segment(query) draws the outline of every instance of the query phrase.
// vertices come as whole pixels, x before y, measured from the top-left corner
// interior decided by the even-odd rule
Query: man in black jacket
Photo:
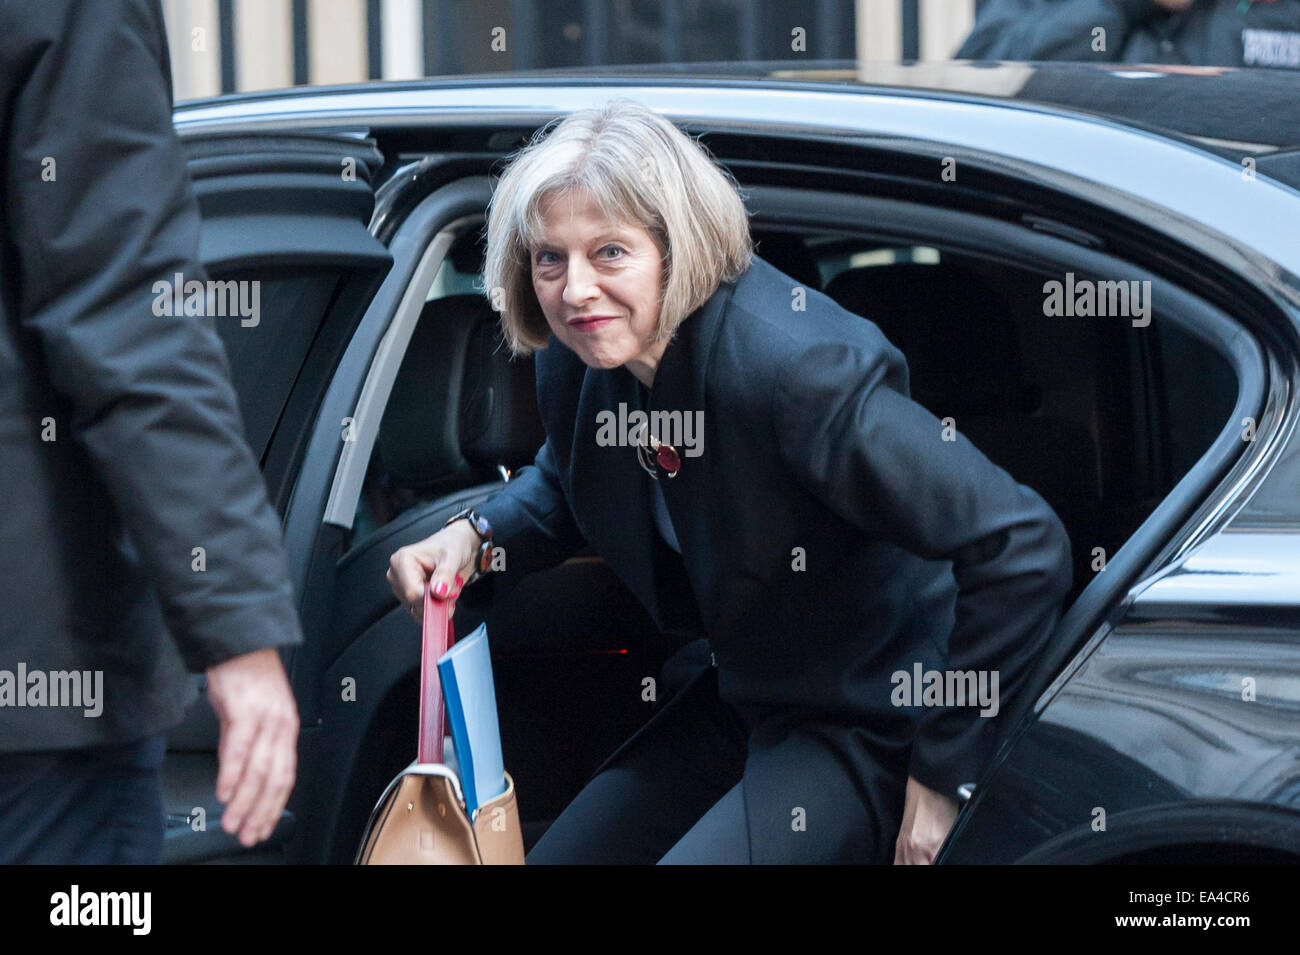
[[[1300,0],[990,0],[981,9],[974,28],[954,57],[960,59],[1038,61],[1058,60],[1300,69]]]
[[[0,5],[0,111],[4,157],[0,193],[0,479],[0,862],[152,862],[160,858],[163,830],[159,772],[166,735],[196,697],[186,672],[207,672],[208,693],[221,723],[217,796],[226,804],[222,826],[249,846],[271,834],[296,775],[297,710],[276,648],[302,641],[278,523],[242,429],[224,352],[210,318],[155,313],[156,281],[206,279],[197,260],[199,216],[171,118],[170,64],[158,0],[47,0]]]

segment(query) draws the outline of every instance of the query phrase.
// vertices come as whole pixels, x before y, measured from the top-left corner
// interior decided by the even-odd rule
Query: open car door
[[[247,283],[244,301],[257,307],[213,320],[227,353],[248,441],[261,465],[272,503],[284,520],[301,468],[306,436],[346,346],[393,262],[387,248],[367,231],[375,201],[373,181],[384,159],[365,133],[276,132],[259,134],[192,129],[178,122],[202,216],[200,257],[212,280]],[[163,861],[170,864],[234,858],[285,861],[285,847],[295,825],[288,809],[268,841],[248,851],[221,829],[221,807],[215,796],[219,728],[205,694],[170,735],[163,777],[167,825]],[[303,569],[290,566],[296,581]]]

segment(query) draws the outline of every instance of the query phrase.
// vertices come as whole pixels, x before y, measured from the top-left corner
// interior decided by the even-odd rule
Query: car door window
[[[1044,313],[1044,285],[1052,276],[937,247],[885,245],[862,237],[824,233],[767,239],[779,269],[806,270],[806,258],[814,260],[826,294],[849,311],[877,324],[908,361],[911,397],[966,438],[1016,480],[1034,489],[1053,507],[1071,535],[1076,565],[1072,601],[1094,575],[1096,548],[1114,555],[1210,446],[1223,427],[1236,399],[1237,383],[1230,365],[1210,347],[1170,323],[1154,320],[1140,328],[1130,321],[1047,317]]]
[[[299,372],[340,281],[337,270],[301,267],[235,272],[214,277],[219,281],[234,281],[256,288],[257,315],[250,318],[237,314],[215,318],[216,329],[226,351],[248,442],[259,461],[265,452]]]

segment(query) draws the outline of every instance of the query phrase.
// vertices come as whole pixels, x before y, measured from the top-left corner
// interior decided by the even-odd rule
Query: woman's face
[[[663,266],[662,257],[650,234],[638,225],[606,219],[587,190],[574,190],[554,198],[543,206],[544,232],[537,246],[530,251],[533,289],[553,334],[591,367],[608,369],[623,365],[648,386],[667,343],[650,344],[657,325]]]

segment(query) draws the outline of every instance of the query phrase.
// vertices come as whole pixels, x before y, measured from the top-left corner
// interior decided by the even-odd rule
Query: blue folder
[[[478,807],[507,790],[486,625],[481,624],[472,633],[458,641],[438,660],[437,665],[447,711],[449,727],[458,764],[467,811],[472,818]]]

